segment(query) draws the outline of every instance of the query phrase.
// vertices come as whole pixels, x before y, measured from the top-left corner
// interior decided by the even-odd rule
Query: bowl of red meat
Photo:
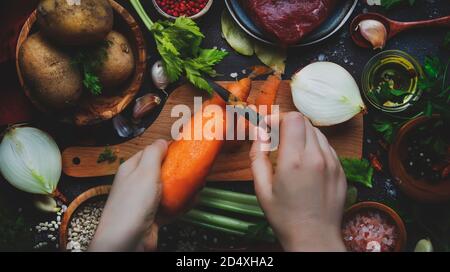
[[[157,11],[163,16],[170,19],[175,19],[179,17],[184,16],[195,20],[201,17],[207,13],[212,6],[213,0],[153,0],[153,3]]]
[[[398,214],[391,208],[383,204],[376,202],[360,202],[350,207],[346,212],[343,219],[342,228],[342,234],[345,245],[348,251],[355,252],[399,252],[403,250],[406,244],[406,231],[404,223]]]
[[[423,202],[444,202],[450,200],[450,130],[448,130],[448,122],[438,116],[429,117],[423,116],[410,121],[400,128],[395,139],[390,148],[389,153],[389,166],[390,170],[401,190],[410,197]]]
[[[349,19],[357,4],[358,0],[347,0],[343,1],[331,0],[300,0],[296,1],[286,0],[273,1],[257,0],[225,0],[226,5],[231,15],[240,27],[249,35],[262,42],[283,47],[291,47],[311,45],[327,39],[339,30],[345,23]]]

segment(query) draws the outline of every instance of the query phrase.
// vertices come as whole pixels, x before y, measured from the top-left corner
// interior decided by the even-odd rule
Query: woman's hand
[[[263,152],[261,146],[268,135],[263,135],[254,143],[250,154],[252,161],[252,167],[257,197],[273,229],[284,249],[288,251],[346,251],[340,233],[340,228],[346,194],[346,178],[335,151],[329,144],[325,136],[304,117],[300,113],[292,112],[281,117],[280,130],[280,143],[275,174],[267,152]],[[257,135],[261,135],[260,129]]]
[[[150,235],[157,235],[157,228],[153,225],[160,201],[161,193],[160,173],[161,165],[166,153],[168,144],[163,140],[157,140],[153,144],[137,154],[121,165],[117,173],[96,233],[89,250],[92,251],[131,251],[148,248],[148,240]]]

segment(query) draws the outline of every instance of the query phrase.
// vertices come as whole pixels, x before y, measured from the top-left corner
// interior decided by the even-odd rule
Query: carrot
[[[264,105],[267,107],[267,111],[263,114],[271,114],[272,106],[275,102],[276,98],[281,82],[281,76],[277,74],[273,75],[270,75],[261,87],[260,86],[259,92],[253,104],[257,107],[258,112],[261,113],[259,107],[259,106]],[[264,75],[265,73],[272,72],[271,69],[264,66],[255,66],[251,68],[253,69],[252,75]],[[232,141],[227,141],[226,146],[227,149],[236,149],[241,146],[242,142],[236,139]],[[246,121],[244,130],[247,135],[249,128],[249,123],[250,122]],[[241,118],[244,119],[240,115],[237,119]],[[236,131],[235,136],[240,132]],[[239,126],[238,129],[242,129]]]
[[[200,111],[193,115],[187,126],[191,126],[191,130],[182,130],[183,136],[192,136],[191,140],[180,139],[171,143],[168,148],[167,155],[163,163],[161,172],[162,186],[162,194],[161,205],[163,213],[170,215],[177,215],[184,211],[190,201],[203,186],[206,178],[213,163],[222,148],[224,141],[215,139],[211,140],[206,139],[198,140],[194,140],[194,122],[201,122],[203,127],[214,118],[219,118],[218,116],[208,117],[203,116],[203,112]],[[225,87],[232,93],[244,101],[246,101],[250,92],[251,86],[251,81],[248,77]],[[218,105],[223,109],[222,120],[215,120],[220,122],[220,124],[225,125],[225,101],[216,95],[204,103],[203,108],[210,104]]]
[[[267,106],[267,114],[271,113],[271,107],[275,102],[277,93],[279,89],[281,82],[281,77],[278,75],[270,75],[261,87],[260,92],[255,101],[255,105],[259,110],[259,106]]]

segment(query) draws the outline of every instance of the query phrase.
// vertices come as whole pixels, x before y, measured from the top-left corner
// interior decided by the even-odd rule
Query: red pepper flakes
[[[383,170],[383,166],[380,161],[377,155],[370,153],[369,155],[369,159],[373,168],[377,171],[380,172]]]
[[[184,16],[189,17],[193,16],[203,10],[208,2],[208,0],[156,0],[157,5],[166,13],[169,15],[176,17]]]

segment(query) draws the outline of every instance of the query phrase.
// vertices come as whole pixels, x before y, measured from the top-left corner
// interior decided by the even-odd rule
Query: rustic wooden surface
[[[118,158],[127,159],[157,139],[161,138],[171,140],[171,127],[176,118],[171,118],[171,111],[174,106],[182,104],[189,105],[193,110],[193,97],[202,95],[202,92],[195,89],[189,85],[183,85],[177,89],[171,94],[164,107],[161,113],[153,125],[144,132],[141,136],[124,143],[110,147],[116,154]],[[106,162],[99,164],[97,162],[98,157],[105,149],[105,147],[69,147],[63,153],[63,170],[67,175],[75,177],[86,177],[103,176],[115,174],[120,163],[119,160],[110,164]],[[227,148],[227,145],[217,159],[211,172],[207,179],[209,181],[227,181],[252,180],[252,176],[250,168],[250,163],[248,155],[251,144],[250,142],[244,142],[237,147]],[[322,129],[339,155],[345,157],[362,157],[363,133],[363,115],[359,115],[345,124]],[[283,112],[295,111],[296,109],[293,104],[290,90],[289,81],[284,81],[281,86],[278,94],[276,104],[280,105],[280,111]],[[258,88],[262,83],[262,81],[257,81],[253,83],[253,90],[248,101],[252,101],[257,93]],[[274,160],[276,155],[270,157]],[[227,82],[221,82],[223,85]]]
[[[80,105],[72,111],[67,113],[69,120],[79,126],[83,126],[95,124],[112,118],[121,112],[131,103],[138,92],[141,86],[146,68],[146,48],[143,36],[139,25],[127,10],[113,0],[109,0],[114,10],[114,29],[123,34],[127,38],[133,49],[135,61],[135,70],[133,76],[116,91],[117,94],[110,96],[102,96],[96,97],[89,95],[85,95],[81,98]],[[21,46],[32,32],[36,30],[34,25],[37,18],[37,14],[35,10],[25,23],[20,33],[16,48],[16,68],[20,84],[25,93],[40,111],[48,113],[50,110],[42,106],[33,96],[25,82],[19,67],[19,50]]]

